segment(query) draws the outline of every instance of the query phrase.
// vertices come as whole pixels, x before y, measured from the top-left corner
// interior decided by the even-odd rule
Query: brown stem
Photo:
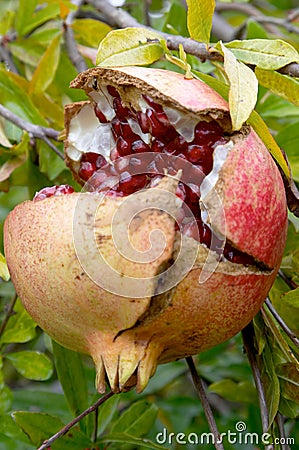
[[[254,343],[254,329],[251,321],[242,331],[242,335],[244,347],[245,351],[251,367],[256,387],[258,394],[261,416],[262,426],[263,433],[267,433],[269,426],[269,415],[263,386],[260,372],[256,356],[256,351]],[[267,450],[269,450],[273,447],[267,447]]]
[[[290,448],[288,444],[282,442],[287,442],[286,437],[286,435],[284,427],[284,420],[282,415],[278,412],[275,418],[275,422],[276,422],[279,433],[280,441],[281,443],[280,444],[281,450],[290,450]]]
[[[5,329],[10,318],[13,314],[14,307],[16,303],[17,299],[17,295],[14,295],[9,305],[3,321],[0,327],[0,338],[3,334]]]
[[[18,73],[18,71],[16,67],[9,51],[3,43],[0,43],[0,60],[4,62],[8,70],[14,73]]]
[[[76,5],[78,9],[69,13],[64,24],[64,31],[65,43],[68,55],[72,63],[78,72],[81,72],[87,69],[88,67],[84,59],[79,52],[77,46],[74,36],[73,30],[71,26],[78,13],[80,7],[83,3],[83,0],[73,0],[72,3]]]
[[[280,269],[278,273],[279,275],[288,286],[292,289],[297,289],[299,286],[291,279],[287,277],[281,269]]]
[[[42,139],[60,158],[64,159],[64,156],[50,140],[51,139],[58,140],[59,136],[59,132],[51,128],[49,128],[38,125],[33,124],[21,118],[12,112],[2,105],[0,103],[0,116],[4,117],[7,120],[14,124],[19,128],[28,132],[32,137]]]
[[[217,428],[217,425],[209,402],[205,391],[203,383],[199,376],[195,366],[194,361],[192,357],[186,357],[186,361],[189,367],[193,382],[196,389],[199,397],[201,401],[205,415],[209,425],[210,431],[212,432],[215,441],[214,444],[216,450],[225,450],[221,442],[221,436]]]
[[[66,425],[59,431],[50,438],[47,440],[43,442],[43,444],[36,450],[47,450],[56,440],[64,435],[74,426],[81,420],[89,414],[96,410],[102,404],[115,394],[111,391],[105,395],[98,399],[93,405],[88,408]]]
[[[94,427],[91,439],[93,443],[95,443],[97,439],[98,429],[98,407],[97,407],[94,412]]]

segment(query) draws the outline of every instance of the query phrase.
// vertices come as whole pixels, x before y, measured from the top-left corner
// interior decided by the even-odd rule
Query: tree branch
[[[183,45],[185,52],[196,56],[202,60],[207,60],[205,59],[223,61],[222,55],[217,52],[209,52],[206,45],[197,41],[187,38],[162,32],[159,31],[160,35],[165,38],[167,45],[170,50],[178,50],[180,44]],[[137,27],[147,28],[152,31],[158,31],[146,26],[141,24],[127,12],[121,9],[119,9],[113,6],[106,0],[89,0],[89,2],[107,18],[110,25],[118,28]]]
[[[219,432],[217,428],[216,422],[214,418],[213,413],[206,394],[203,383],[199,376],[197,371],[192,357],[186,357],[186,361],[189,367],[193,382],[196,389],[199,397],[201,401],[206,418],[209,425],[210,430],[213,434],[215,443],[214,443],[216,450],[224,450],[224,448],[221,441],[221,437]]]
[[[14,296],[11,301],[6,312],[5,316],[0,328],[0,338],[3,334],[5,329],[10,318],[14,313],[14,307],[16,303],[17,299],[17,295],[14,295]]]
[[[111,391],[105,395],[100,398],[91,406],[84,411],[65,426],[59,431],[50,438],[47,440],[43,442],[43,444],[36,450],[47,450],[56,440],[64,435],[74,426],[81,420],[89,414],[96,410],[102,404],[115,394]]]
[[[6,46],[4,44],[2,39],[2,43],[0,39],[0,60],[2,60],[5,64],[8,70],[14,73],[18,73],[18,71],[14,63],[10,53]]]
[[[182,45],[186,53],[193,55],[204,61],[207,59],[210,60],[223,61],[222,55],[216,51],[210,52],[205,44],[199,42],[191,39],[176,35],[165,33],[159,31],[162,37],[166,38],[167,45],[170,50],[178,50],[180,45]],[[153,30],[151,27],[146,27],[140,23],[128,13],[111,5],[108,0],[89,0],[90,5],[91,4],[107,18],[107,22],[112,26],[120,28],[135,27],[139,27],[148,28],[149,30]],[[299,77],[299,63],[292,63],[279,70],[280,73],[286,74],[292,76]],[[257,17],[257,13],[261,19],[261,13],[255,8],[250,5],[237,3],[239,4],[233,4],[235,8],[247,8],[247,12],[250,12],[251,16]],[[221,10],[222,6],[231,6],[231,4],[220,4],[216,10]]]
[[[256,351],[254,343],[254,330],[252,322],[242,330],[242,335],[244,347],[246,354],[250,364],[258,394],[261,416],[263,434],[264,433],[268,432],[269,424],[269,415],[263,386],[260,372],[256,356]],[[267,448],[267,450],[272,450],[272,446]]]
[[[5,107],[0,104],[0,115],[7,120],[14,124],[19,128],[28,132],[32,137],[42,139],[60,158],[64,159],[64,156],[55,145],[53,145],[49,138],[58,141],[59,132],[53,129],[30,123],[16,115]]]
[[[78,9],[69,13],[65,21],[64,26],[64,31],[65,43],[68,55],[72,63],[78,72],[85,71],[88,67],[84,59],[79,52],[77,46],[74,36],[73,30],[71,26],[74,20],[78,13],[78,11],[84,0],[72,0],[72,3],[78,7]]]

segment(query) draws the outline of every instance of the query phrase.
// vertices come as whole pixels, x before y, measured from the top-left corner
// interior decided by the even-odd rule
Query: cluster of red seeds
[[[175,175],[181,168],[183,176],[177,187],[176,195],[183,201],[177,222],[177,226],[183,234],[190,236],[223,255],[230,261],[245,264],[254,264],[253,258],[234,248],[227,241],[223,249],[222,241],[212,234],[212,230],[202,219],[199,205],[200,191],[200,185],[205,176],[213,169],[213,153],[216,146],[227,142],[222,129],[216,121],[209,122],[201,121],[195,126],[193,139],[190,143],[181,135],[170,122],[162,106],[155,102],[148,95],[142,95],[148,106],[145,111],[137,111],[132,107],[124,106],[119,93],[113,86],[107,86],[108,93],[113,97],[112,104],[115,114],[110,122],[115,144],[110,153],[110,159],[114,164],[108,163],[104,156],[96,152],[87,152],[82,155],[78,174],[81,179],[88,182],[88,190],[100,192],[104,191],[111,196],[126,196],[145,188],[156,186],[164,174],[166,168],[169,175]],[[70,193],[74,190],[69,186],[55,186],[50,188],[45,188],[36,195],[34,200],[40,200],[50,196]],[[132,121],[136,122],[143,133],[149,135],[149,143],[145,142],[141,137],[132,130]],[[100,123],[110,123],[97,104],[94,110]]]
[[[73,193],[74,191],[73,187],[69,185],[57,185],[49,187],[45,187],[35,194],[33,201],[36,201],[43,200],[49,197],[63,195]]]

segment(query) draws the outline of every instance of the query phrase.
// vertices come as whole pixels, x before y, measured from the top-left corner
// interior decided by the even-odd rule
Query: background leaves
[[[276,142],[287,153],[295,182],[299,183],[298,145],[299,141],[298,76],[276,71],[290,63],[298,70],[299,26],[296,1],[290,0],[267,0],[261,9],[256,2],[187,1],[188,11],[181,0],[126,2],[118,9],[109,9],[105,0],[83,2],[80,8],[68,0],[11,0],[0,2],[0,104],[29,123],[51,128],[63,135],[63,108],[66,103],[85,99],[81,91],[68,88],[80,67],[93,67],[96,53],[100,65],[147,65],[190,73],[208,83],[230,102],[234,128],[238,130],[245,120],[255,129],[287,176],[289,169]],[[8,275],[3,253],[2,227],[5,217],[15,205],[32,197],[36,190],[47,185],[68,183],[79,189],[64,163],[48,144],[0,117],[0,313],[0,450],[33,450],[98,398],[94,385],[94,368],[89,358],[69,351],[52,342],[34,323],[17,298]],[[200,433],[208,432],[203,412],[192,386],[185,362],[179,361],[159,367],[142,395],[131,392],[112,397],[65,436],[54,443],[53,449],[125,448],[160,448],[155,437],[165,427],[169,432]],[[250,367],[244,354],[241,337],[237,336],[229,341],[201,354],[197,367],[206,386],[220,431],[235,430],[236,419],[245,421],[249,432],[262,433],[258,401]],[[273,436],[279,436],[275,418],[277,411],[284,415],[288,435],[299,441],[295,418],[299,415],[297,349],[291,338],[266,308],[255,318],[254,327],[258,366],[264,382]],[[299,275],[299,220],[291,215],[287,244],[281,267],[281,272],[269,294],[270,300],[292,333],[298,333],[299,313],[298,297]],[[62,153],[62,142],[51,138],[51,143]],[[241,450],[240,446],[227,444],[225,448]]]

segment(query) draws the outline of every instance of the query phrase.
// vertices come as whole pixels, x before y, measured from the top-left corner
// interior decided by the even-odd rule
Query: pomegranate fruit
[[[281,259],[286,237],[287,219],[285,192],[279,172],[264,145],[252,129],[245,124],[239,132],[232,132],[228,105],[218,94],[201,81],[185,79],[181,74],[157,69],[129,67],[125,68],[94,68],[80,74],[70,85],[75,88],[83,88],[89,97],[88,101],[68,105],[65,110],[66,138],[65,145],[66,161],[78,182],[85,186],[83,193],[73,193],[67,188],[47,188],[36,195],[34,200],[19,205],[10,213],[5,223],[5,252],[13,283],[26,308],[39,325],[58,342],[71,349],[90,354],[96,365],[96,384],[99,391],[104,393],[106,380],[115,392],[124,391],[134,386],[141,392],[159,364],[201,352],[229,338],[241,330],[257,313],[275,278]]]

